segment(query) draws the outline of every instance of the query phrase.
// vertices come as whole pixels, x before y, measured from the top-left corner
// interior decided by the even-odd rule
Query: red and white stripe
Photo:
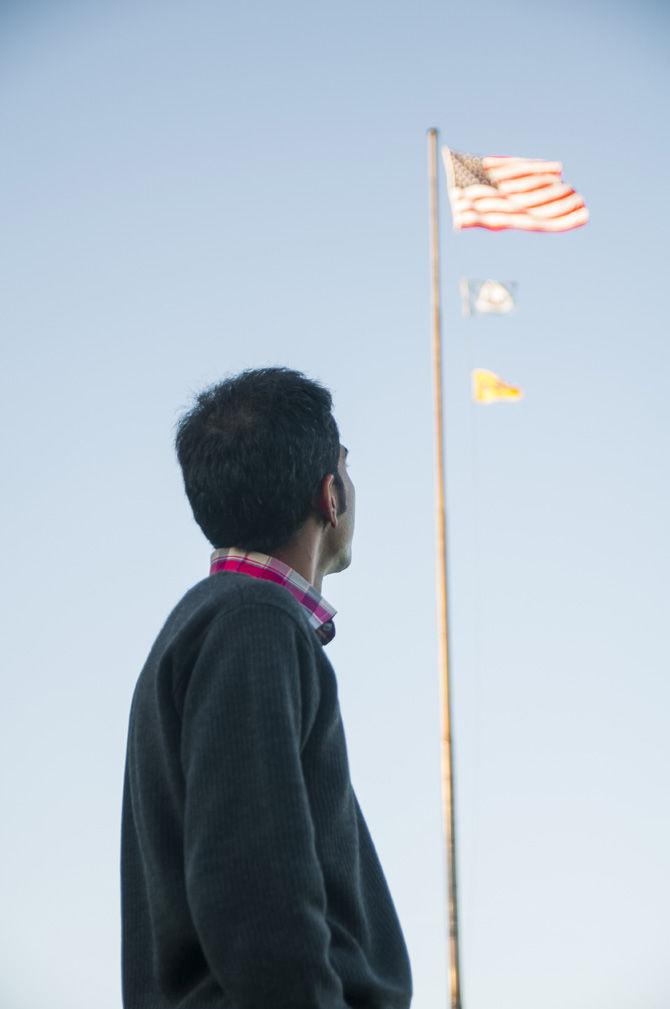
[[[590,216],[582,198],[572,187],[561,181],[562,163],[517,157],[491,156],[482,158],[482,167],[492,185],[477,183],[461,188],[455,185],[449,149],[444,147],[443,153],[449,184],[449,193],[455,229],[482,227],[492,230],[515,229],[549,232],[567,231],[586,224]]]

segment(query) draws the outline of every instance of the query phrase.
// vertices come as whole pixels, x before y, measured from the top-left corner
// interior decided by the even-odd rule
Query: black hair
[[[328,520],[316,507],[315,499],[325,475],[333,474],[341,512],[346,510],[345,487],[338,471],[340,446],[338,426],[331,412],[332,400],[331,391],[302,373],[285,367],[249,369],[198,392],[195,404],[178,420],[175,447],[183,475],[185,491],[198,525],[214,548],[235,546],[268,554],[287,544],[312,513],[320,516],[325,527]]]

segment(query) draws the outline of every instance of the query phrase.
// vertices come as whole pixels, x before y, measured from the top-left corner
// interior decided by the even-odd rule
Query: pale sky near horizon
[[[4,649],[1,1006],[7,1009],[120,1009],[119,833],[127,722],[132,691],[155,636],[182,594],[208,574],[211,548],[192,519],[173,449],[174,425],[200,388],[244,368],[284,363],[324,382],[330,389],[358,498],[352,566],[323,582],[323,594],[338,609],[337,636],[327,651],[337,673],[352,779],[394,897],[412,961],[415,1009],[435,1009],[448,1003],[434,562],[435,527],[426,162],[426,129],[460,152],[555,158],[590,208],[591,222],[566,235],[453,231],[441,174],[448,519],[464,1009],[667,1009],[670,1003],[667,957],[670,751],[667,643],[669,544],[667,276],[668,14],[661,3],[396,3],[287,3],[101,2],[5,3],[0,9],[2,411]],[[517,281],[518,309],[507,317],[463,319],[457,283],[462,276]],[[470,402],[470,369],[488,367],[525,391],[522,402],[483,407]]]

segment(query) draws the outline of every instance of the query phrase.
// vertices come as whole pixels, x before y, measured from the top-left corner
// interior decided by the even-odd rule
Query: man
[[[248,370],[200,393],[194,406],[178,423],[176,450],[193,516],[214,549],[209,576],[188,590],[165,621],[138,679],[130,710],[121,827],[122,977],[124,1009],[408,1009],[413,986],[407,951],[390,892],[350,780],[335,674],[323,648],[335,635],[334,610],[321,595],[322,578],[350,566],[356,497],[327,388],[286,367]]]

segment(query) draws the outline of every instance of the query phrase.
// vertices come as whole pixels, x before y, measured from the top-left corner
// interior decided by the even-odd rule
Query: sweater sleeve
[[[251,603],[216,617],[206,634],[186,690],[182,720],[181,757],[185,779],[184,858],[187,898],[205,957],[235,1009],[346,1009],[341,983],[329,960],[330,931],[326,918],[326,895],[300,756],[302,710],[315,705],[314,691],[318,691],[318,673],[312,651],[296,621],[278,606]]]

